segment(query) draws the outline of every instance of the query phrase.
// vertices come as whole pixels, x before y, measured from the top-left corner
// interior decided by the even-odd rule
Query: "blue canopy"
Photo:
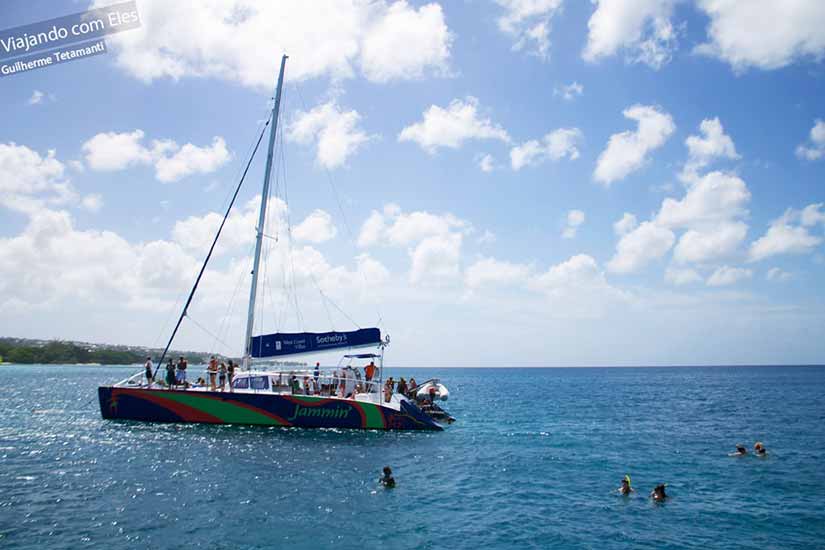
[[[350,332],[300,333],[277,333],[252,337],[251,356],[255,358],[261,358],[319,352],[342,348],[357,348],[381,344],[380,328],[366,328]]]

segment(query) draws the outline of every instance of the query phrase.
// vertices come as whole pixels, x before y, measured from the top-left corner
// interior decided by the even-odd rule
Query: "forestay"
[[[381,344],[381,334],[379,328],[365,328],[354,331],[314,333],[309,332],[297,333],[278,333],[251,337],[251,357],[261,358],[319,352],[343,348],[356,348],[372,346]]]

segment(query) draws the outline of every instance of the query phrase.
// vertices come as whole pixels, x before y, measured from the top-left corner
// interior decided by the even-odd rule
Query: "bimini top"
[[[278,333],[251,337],[251,356],[255,358],[261,358],[292,355],[326,351],[343,348],[355,348],[372,346],[381,344],[380,328],[365,328],[347,332],[337,332],[313,333],[309,332],[297,333]]]

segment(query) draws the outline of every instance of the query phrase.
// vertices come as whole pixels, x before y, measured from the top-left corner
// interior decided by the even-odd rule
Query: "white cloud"
[[[724,131],[722,124],[718,118],[703,120],[700,125],[701,136],[691,135],[685,141],[689,157],[685,169],[685,174],[695,174],[697,170],[705,167],[717,158],[725,158],[733,160],[740,158],[730,137]]]
[[[811,235],[806,227],[802,225],[794,225],[793,221],[801,215],[789,209],[785,214],[771,223],[765,235],[752,243],[749,252],[749,261],[753,262],[762,260],[776,255],[789,254],[804,254],[809,253],[822,242],[822,238]]]
[[[314,243],[321,243],[333,239],[337,233],[337,229],[333,222],[332,216],[324,210],[316,209],[310,214],[298,225],[292,229],[292,234],[295,239],[301,241],[306,241]]]
[[[358,239],[358,246],[367,247],[382,243],[394,246],[407,246],[433,236],[443,237],[455,233],[468,233],[472,231],[471,224],[448,213],[442,215],[421,211],[416,211],[404,214],[396,204],[387,204],[381,212],[373,210],[362,226]]]
[[[825,203],[815,203],[807,206],[800,212],[800,220],[803,226],[811,227],[817,224],[825,224]]]
[[[435,286],[451,282],[457,279],[460,274],[460,259],[462,240],[462,235],[457,233],[450,233],[445,235],[437,235],[425,238],[409,253],[411,259],[410,282],[415,285],[420,284],[430,286]]]
[[[730,64],[737,72],[750,67],[768,70],[786,66],[801,58],[809,57],[818,60],[825,56],[825,27],[821,24],[825,17],[825,4],[820,0],[799,0],[779,2],[774,0],[751,0],[747,2],[732,0],[698,0],[697,5],[710,17],[710,24],[707,30],[708,42],[696,47],[697,52],[718,58]]]
[[[566,217],[566,225],[562,233],[562,238],[571,239],[575,237],[578,229],[584,222],[586,217],[583,211],[574,209],[569,211]]]
[[[432,104],[423,114],[423,120],[404,128],[398,136],[398,142],[413,141],[430,153],[434,153],[439,147],[446,147],[456,149],[460,148],[465,141],[473,139],[494,139],[509,143],[509,137],[507,133],[501,126],[494,123],[488,118],[479,115],[478,108],[478,99],[468,96],[466,100],[454,99],[446,109]]]
[[[412,8],[404,1],[392,3],[386,10],[369,28],[363,40],[359,62],[361,70],[369,80],[376,82],[422,78],[428,70],[442,74],[447,74],[452,35],[446,24],[441,6],[436,3],[426,4],[418,9]]]
[[[41,208],[45,205],[60,205],[77,202],[79,196],[65,175],[65,165],[57,159],[55,150],[49,150],[45,156],[23,145],[11,142],[0,144],[0,203],[7,208],[27,212]]]
[[[825,157],[825,121],[817,119],[809,134],[809,144],[800,144],[795,151],[798,157],[806,160],[813,161],[818,160]]]
[[[674,250],[674,260],[678,263],[704,263],[730,256],[735,252],[746,237],[748,226],[742,222],[729,222],[725,221],[706,229],[700,230],[690,229],[682,235]]]
[[[707,286],[727,286],[744,279],[748,279],[752,277],[752,271],[749,269],[725,266],[721,266],[713,272],[706,282]]]
[[[512,48],[516,51],[525,50],[543,59],[548,57],[550,43],[549,39],[550,23],[553,16],[560,11],[563,0],[496,0],[496,3],[506,10],[505,14],[498,19],[498,25],[501,30],[516,39]]]
[[[605,150],[599,156],[594,174],[594,179],[608,186],[615,181],[622,179],[632,172],[638,170],[647,160],[648,153],[662,146],[675,130],[675,125],[671,116],[653,106],[635,105],[623,111],[625,117],[638,122],[636,131],[627,131],[612,135]]]
[[[664,256],[671,248],[675,240],[673,232],[666,228],[646,221],[631,231],[623,235],[617,244],[616,253],[607,265],[609,271],[619,273],[629,273],[637,271],[649,263]]]
[[[551,304],[553,309],[546,314],[552,315],[552,311],[563,311],[565,317],[575,316],[600,317],[608,306],[618,301],[627,300],[627,295],[608,284],[603,272],[599,268],[597,263],[590,255],[578,254],[556,265],[552,266],[545,272],[532,276],[528,282],[528,288],[544,295]]]
[[[495,168],[495,162],[493,156],[489,154],[485,154],[479,158],[478,161],[479,168],[486,173],[492,172]]]
[[[210,146],[199,147],[189,143],[182,146],[171,140],[154,140],[150,149],[141,144],[145,134],[141,129],[130,132],[118,133],[114,132],[98,133],[82,145],[86,163],[94,171],[117,171],[139,165],[154,165],[157,180],[164,182],[172,182],[192,174],[213,172],[225,164],[231,157],[223,138],[216,136]]]
[[[162,182],[173,182],[193,174],[205,174],[214,172],[230,160],[231,156],[223,138],[215,136],[211,146],[199,147],[188,143],[179,148],[174,144],[169,150],[176,151],[169,156],[161,155],[155,161],[156,178]]]
[[[711,226],[735,217],[747,215],[747,204],[752,197],[744,181],[736,175],[715,171],[703,176],[690,186],[685,196],[680,200],[665,198],[655,221],[661,225],[668,227],[688,227],[699,228]]]
[[[781,282],[789,280],[792,278],[792,274],[781,269],[777,267],[772,267],[766,274],[766,279],[770,281]]]
[[[346,164],[347,159],[357,152],[362,145],[371,139],[358,125],[361,118],[357,111],[353,110],[342,112],[333,100],[323,105],[319,105],[307,112],[299,111],[288,130],[288,137],[296,142],[304,144],[315,142],[317,146],[316,162],[325,168],[332,169]]]
[[[357,66],[366,78],[376,82],[419,78],[427,74],[447,74],[452,35],[447,27],[441,5],[432,3],[416,8],[402,0],[390,3],[384,1],[370,2],[328,0],[308,3],[298,0],[272,2],[265,0],[231,0],[201,4],[195,11],[189,3],[160,0],[143,0],[140,5],[141,27],[127,33],[120,33],[106,38],[118,65],[132,75],[147,82],[163,78],[179,79],[186,77],[220,78],[246,86],[268,90],[273,86],[282,51],[291,54],[286,70],[291,82],[320,77],[339,79],[353,77]],[[109,0],[94,0],[95,7],[106,4]]]
[[[477,244],[482,245],[491,244],[496,241],[496,237],[494,233],[489,230],[485,230],[477,239]]]
[[[99,194],[89,194],[84,197],[81,201],[81,206],[85,209],[91,212],[98,212],[102,208],[103,204],[103,197]]]
[[[486,286],[506,286],[517,285],[525,283],[532,270],[530,266],[521,264],[498,260],[494,258],[481,258],[467,268],[464,275],[465,283],[470,289],[477,289]]]
[[[621,49],[625,50],[627,62],[646,64],[654,69],[659,69],[670,61],[673,53],[677,48],[677,33],[670,20],[675,0],[596,0],[598,6],[588,22],[588,41],[582,55],[585,60],[594,62],[602,58],[614,55]]]
[[[622,236],[628,233],[637,227],[638,223],[635,215],[625,212],[620,220],[614,223],[613,226],[614,231],[617,235]]]
[[[34,90],[31,97],[27,100],[29,105],[34,105],[41,104],[45,95],[44,93],[38,90]]]
[[[665,272],[665,279],[667,282],[676,286],[681,286],[689,284],[696,283],[703,281],[702,276],[694,270],[689,268],[680,268],[668,267]]]
[[[514,170],[519,170],[525,166],[534,166],[540,164],[546,160],[558,161],[566,157],[572,161],[579,157],[578,143],[582,138],[582,132],[577,128],[560,128],[545,135],[541,142],[535,140],[531,140],[523,144],[513,147],[510,152],[511,165]]]
[[[553,92],[554,96],[562,97],[565,101],[570,101],[583,94],[584,86],[575,81],[570,84],[555,87]]]

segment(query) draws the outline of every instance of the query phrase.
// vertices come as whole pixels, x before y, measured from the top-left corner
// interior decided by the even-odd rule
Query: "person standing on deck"
[[[414,399],[415,395],[417,388],[417,384],[414,377],[411,377],[409,381],[408,396],[409,397]]]
[[[405,396],[407,395],[408,388],[407,383],[403,377],[401,377],[397,385],[397,393],[398,393]]]
[[[172,389],[176,384],[176,378],[175,365],[172,359],[170,359],[166,367],[166,382],[169,389]]]
[[[313,372],[314,384],[316,389],[319,387],[318,384],[320,373],[320,363],[318,362],[317,361]]]
[[[224,362],[221,362],[219,369],[219,383],[220,391],[223,392],[225,391],[227,372],[227,368]]]
[[[177,366],[177,383],[185,387],[186,379],[186,367],[187,369],[186,361],[182,355],[179,359]]]
[[[215,357],[216,356],[212,356],[209,362],[207,371],[209,375],[209,385],[211,391],[216,391],[216,377],[218,370],[218,363]]]
[[[365,377],[365,381],[367,386],[367,390],[370,391],[372,388],[370,384],[375,374],[377,368],[372,360],[371,360],[369,364],[364,367]]]
[[[387,381],[386,381],[384,390],[385,396],[385,402],[389,402],[391,401],[394,390],[395,383],[391,375]]]
[[[227,371],[229,384],[229,391],[233,393],[233,386],[235,370],[235,366],[234,361],[230,359],[228,363]]]
[[[151,387],[153,379],[153,364],[151,360],[151,357],[147,357],[145,365],[145,375],[147,382],[147,387]]]

